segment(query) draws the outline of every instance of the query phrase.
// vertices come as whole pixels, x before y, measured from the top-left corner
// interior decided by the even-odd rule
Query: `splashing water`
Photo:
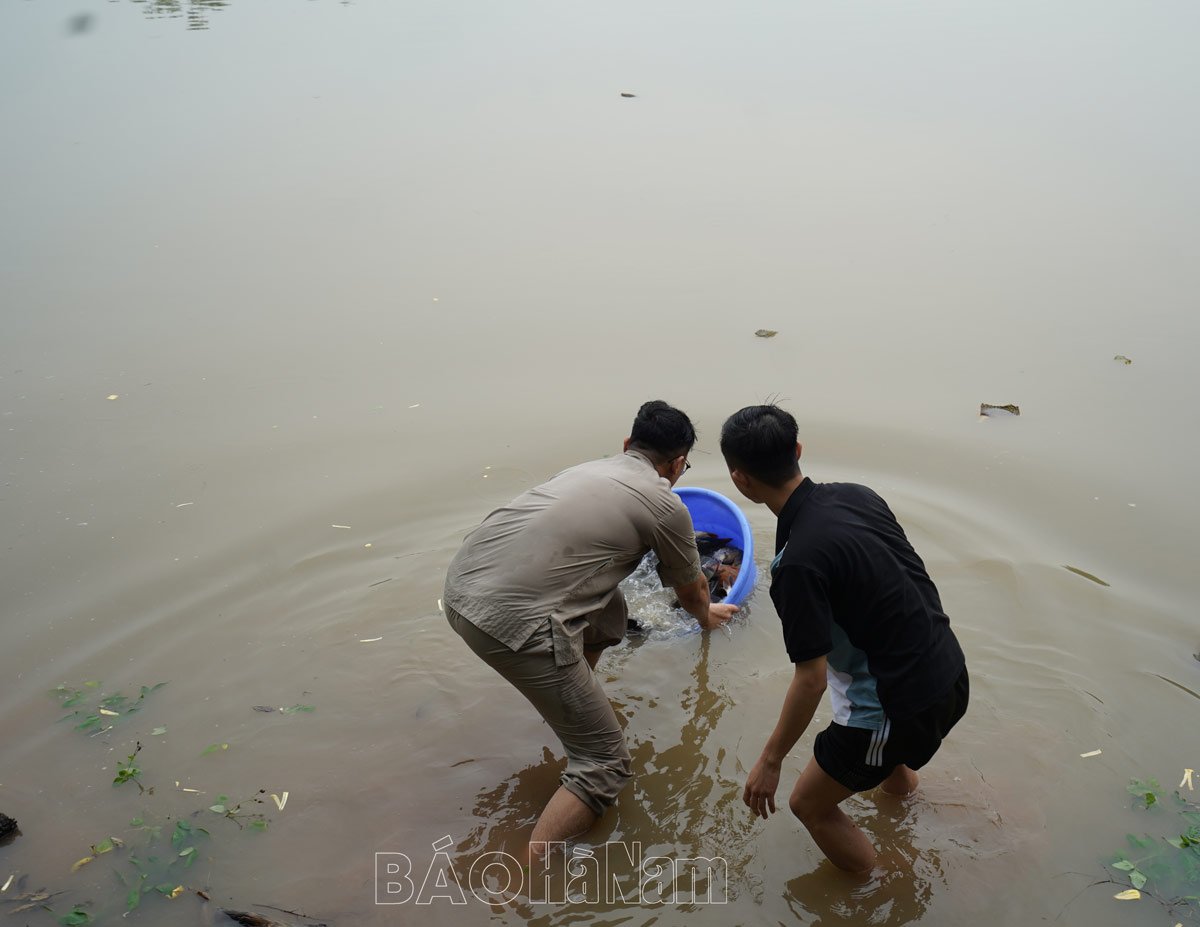
[[[619,586],[627,601],[629,616],[640,624],[643,630],[641,637],[648,640],[663,640],[697,633],[700,629],[696,619],[679,606],[675,591],[663,587],[657,572],[658,558],[652,550],[642,560],[635,569]]]

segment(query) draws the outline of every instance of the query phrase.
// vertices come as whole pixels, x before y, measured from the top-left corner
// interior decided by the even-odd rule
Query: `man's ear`
[[[622,446],[624,451],[628,451],[631,441],[631,437],[625,438]]]
[[[739,469],[734,468],[729,471],[731,479],[735,486],[742,495],[751,501],[757,503],[759,500],[754,496],[749,478]]]
[[[796,447],[796,458],[798,462],[801,458],[802,452],[802,444],[799,442],[797,442]]]

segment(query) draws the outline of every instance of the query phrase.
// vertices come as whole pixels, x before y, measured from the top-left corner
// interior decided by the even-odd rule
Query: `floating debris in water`
[[[1118,893],[1113,896],[1115,900],[1136,900],[1141,898],[1141,892],[1136,889],[1130,889]]]
[[[113,401],[119,399],[119,394],[111,394],[106,397],[109,401]]]
[[[1100,585],[1109,588],[1111,584],[1088,572],[1070,565],[1063,565],[1063,568],[1073,573]]]
[[[1200,700],[1200,693],[1169,678],[1156,673],[1150,674],[1197,699]]]
[[[337,524],[333,524],[330,528],[339,529],[350,530],[352,526],[346,525]]]
[[[289,797],[289,791],[283,791],[282,796],[272,793],[270,796],[276,804],[279,811],[282,811],[286,805]]]
[[[0,893],[7,892],[9,888],[12,884],[15,878],[15,873],[10,875],[2,887],[0,887]]]
[[[67,33],[77,35],[84,34],[91,30],[95,21],[95,17],[89,13],[82,13],[70,17],[67,22]]]
[[[358,640],[361,643],[368,643],[380,641],[384,638],[380,636],[378,637],[363,639]]]
[[[1100,755],[1102,754],[1102,750],[1097,749],[1092,751],[1080,754],[1080,758],[1088,758]]]
[[[1020,410],[1018,405],[1012,404],[997,405],[986,403],[980,403],[980,416],[992,416],[1006,414],[1014,416],[1020,416]]]
[[[1194,770],[1190,768],[1185,768],[1183,777],[1178,787],[1181,789],[1186,786],[1189,790],[1194,790],[1193,781],[1193,776]]]
[[[253,710],[261,712],[268,713],[280,710],[275,707],[271,706],[255,705],[257,706],[252,706]]]
[[[185,507],[194,505],[194,502],[189,501],[189,502],[180,503],[175,506],[177,508]]]
[[[754,334],[758,337],[763,338],[771,338],[777,335],[779,331],[764,329],[757,329]]]
[[[621,92],[620,95],[623,98],[635,98],[636,94],[629,92]]]
[[[1113,360],[1123,363],[1125,365],[1132,365],[1132,359],[1126,356],[1118,354],[1114,356]]]

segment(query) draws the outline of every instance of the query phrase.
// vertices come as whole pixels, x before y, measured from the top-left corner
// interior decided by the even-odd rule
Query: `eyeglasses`
[[[692,466],[687,458],[688,457],[684,457],[684,468],[683,472],[687,473],[686,472],[692,468]]]

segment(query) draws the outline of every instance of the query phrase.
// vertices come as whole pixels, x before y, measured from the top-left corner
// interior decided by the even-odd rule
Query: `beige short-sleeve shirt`
[[[588,462],[569,468],[489,514],[478,528],[471,532],[449,566],[444,595],[445,603],[481,630],[516,651],[549,618],[554,635],[556,663],[565,666],[581,658],[588,615],[602,609],[620,591],[616,588],[651,548],[659,556],[658,572],[664,586],[680,586],[702,576],[691,518],[685,506],[644,455],[632,449],[619,456]]]

